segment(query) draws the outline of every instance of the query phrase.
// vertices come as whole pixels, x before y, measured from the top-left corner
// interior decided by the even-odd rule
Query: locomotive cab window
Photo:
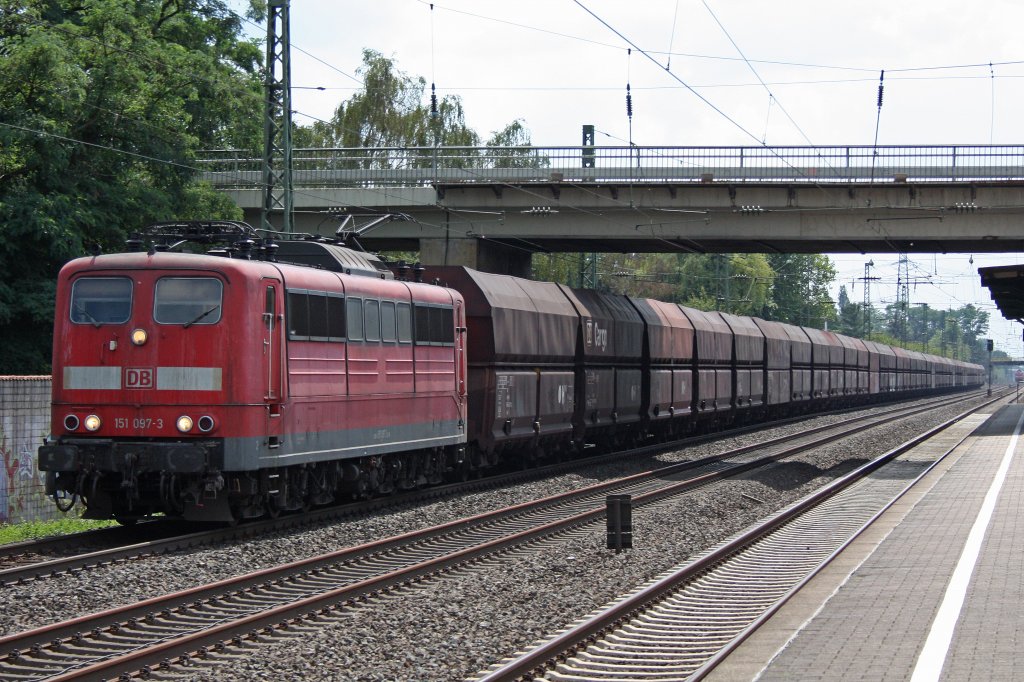
[[[181,324],[185,326],[200,325],[212,325],[221,321],[223,285],[220,280],[208,277],[195,278],[173,277],[165,277],[157,281],[154,294],[154,320],[161,324]]]
[[[119,324],[127,322],[130,316],[132,300],[132,282],[129,278],[119,277],[89,277],[76,280],[72,288],[70,311],[70,318],[73,323],[98,325],[105,324]]]

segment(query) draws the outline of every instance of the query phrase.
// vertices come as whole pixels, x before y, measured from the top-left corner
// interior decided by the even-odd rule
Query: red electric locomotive
[[[158,511],[195,520],[231,521],[326,503],[341,495],[361,496],[435,482],[465,466],[466,378],[464,301],[458,292],[438,286],[398,280],[376,258],[325,242],[264,242],[248,225],[224,222],[152,226],[147,236],[156,242],[226,241],[234,246],[220,256],[150,251],[76,259],[60,271],[54,330],[52,436],[39,452],[40,469],[48,472],[48,491],[65,507],[80,499],[87,505],[85,517],[129,521]],[[251,259],[253,249],[270,254],[267,260]]]

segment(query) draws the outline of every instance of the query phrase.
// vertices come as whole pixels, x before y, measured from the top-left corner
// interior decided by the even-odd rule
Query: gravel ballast
[[[633,509],[634,549],[619,554],[606,550],[603,521],[531,549],[510,552],[416,589],[404,589],[249,648],[247,656],[230,656],[230,664],[199,665],[184,676],[193,679],[424,680],[462,679],[560,629],[828,482],[929,427],[967,409],[963,404],[926,416],[910,417],[793,459],[771,470],[714,485],[652,505]],[[0,632],[6,634],[354,545],[580,487],[608,478],[652,468],[649,458],[602,466],[510,489],[482,492],[407,510],[306,531],[162,557],[151,557],[3,589],[5,608],[0,615]],[[833,415],[685,449],[656,458],[662,462],[696,458],[840,419]]]

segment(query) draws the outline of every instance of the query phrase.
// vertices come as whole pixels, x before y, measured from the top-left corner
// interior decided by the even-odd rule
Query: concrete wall
[[[0,523],[11,523],[58,518],[62,516],[53,503],[44,493],[44,474],[37,469],[37,449],[50,430],[51,380],[49,376],[0,376],[0,454],[3,466],[0,470]]]

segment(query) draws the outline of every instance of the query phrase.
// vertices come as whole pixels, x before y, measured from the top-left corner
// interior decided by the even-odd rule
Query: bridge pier
[[[421,238],[419,242],[420,248],[420,260],[425,265],[459,265],[490,273],[511,275],[526,278],[531,274],[531,253],[524,249],[519,249],[481,238]]]

